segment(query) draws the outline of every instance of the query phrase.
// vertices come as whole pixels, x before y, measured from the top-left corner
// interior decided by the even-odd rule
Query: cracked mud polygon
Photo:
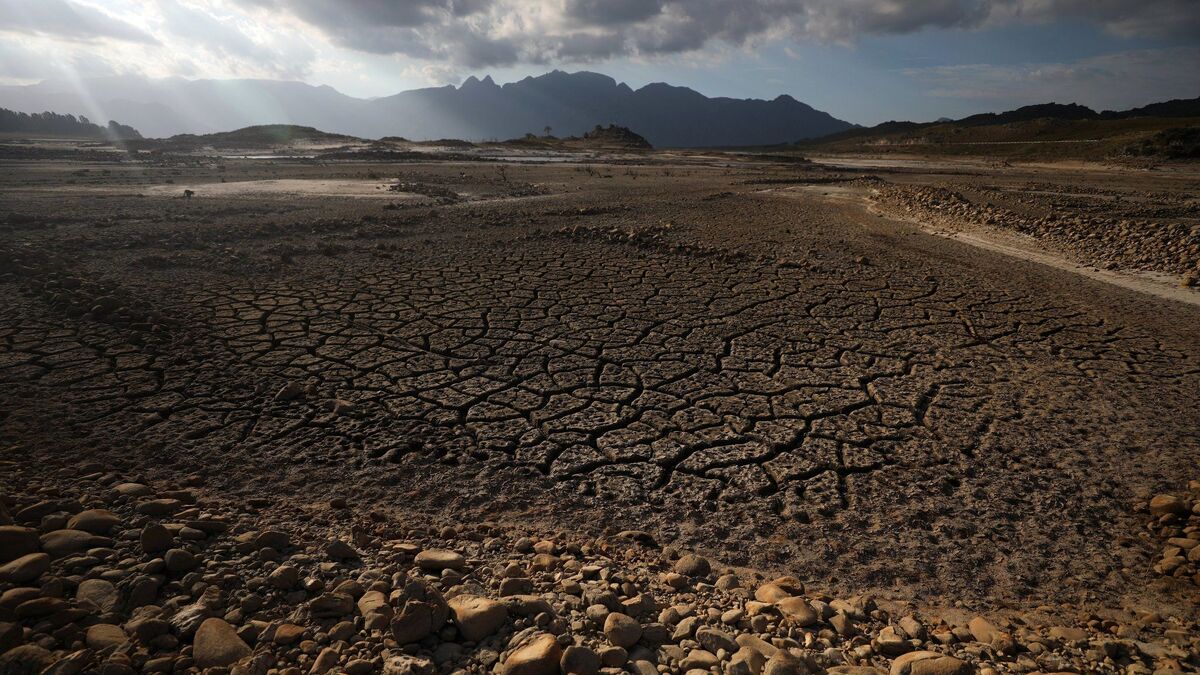
[[[229,494],[320,502],[339,495],[447,523],[479,516],[596,532],[634,527],[735,563],[779,570],[832,589],[1035,603],[1153,594],[1133,503],[1193,478],[1200,445],[1200,309],[937,236],[869,197],[878,184],[990,190],[1006,181],[1085,201],[1089,188],[1149,195],[1174,210],[1164,218],[1195,227],[1194,175],[975,168],[975,173],[801,166],[710,155],[663,155],[616,163],[386,163],[236,160],[141,164],[45,160],[0,172],[0,214],[8,214],[0,254],[0,434],[32,464],[68,466],[99,459],[165,479],[186,476]],[[241,181],[273,181],[270,191],[217,188]],[[857,189],[864,199],[838,197],[837,185]],[[361,186],[331,197],[347,181]]]

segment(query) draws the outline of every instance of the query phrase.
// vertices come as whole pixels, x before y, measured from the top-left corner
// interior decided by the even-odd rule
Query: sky
[[[1200,0],[0,0],[0,84],[29,84],[44,80],[77,81],[103,76],[284,79],[329,86],[356,97],[386,96],[406,89],[461,83],[466,77],[490,75],[500,84],[555,69],[601,71],[636,88],[657,81],[690,87],[706,95],[770,99],[784,93],[853,123],[872,124],[893,119],[930,120],[1046,102],[1079,103],[1098,109],[1123,109],[1165,99],[1200,97]]]

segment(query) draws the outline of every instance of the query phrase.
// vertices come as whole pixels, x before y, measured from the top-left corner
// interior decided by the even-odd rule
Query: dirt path
[[[801,192],[807,197],[846,201],[857,204],[868,213],[915,225],[928,234],[943,237],[994,253],[1044,265],[1076,274],[1104,283],[1171,301],[1200,306],[1200,288],[1189,288],[1182,285],[1179,276],[1157,273],[1102,269],[1079,263],[1039,245],[1037,241],[1029,237],[963,222],[956,225],[942,221],[935,225],[919,217],[904,215],[880,205],[872,199],[872,190],[867,187],[853,187],[817,185],[788,188],[777,192]]]

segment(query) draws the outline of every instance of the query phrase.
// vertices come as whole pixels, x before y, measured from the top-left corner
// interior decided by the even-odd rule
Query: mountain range
[[[701,147],[775,144],[813,138],[856,128],[784,94],[772,100],[711,98],[688,88],[656,83],[634,89],[603,74],[587,72],[568,73],[559,70],[499,86],[490,78],[468,78],[462,85],[416,89],[381,98],[363,99],[348,96],[329,86],[314,86],[298,82],[261,80],[190,80],[179,78],[158,80],[121,76],[84,80],[77,86],[51,80],[32,85],[0,87],[0,106],[26,112],[49,110],[82,113],[124,122],[152,138],[184,133],[203,134],[261,124],[296,124],[362,137],[400,136],[414,140],[453,138],[469,140],[507,139],[551,129],[556,136],[579,135],[599,125],[617,124],[635,130],[656,147]]]
[[[825,143],[848,139],[878,137],[894,134],[913,133],[936,129],[956,129],[960,131],[969,128],[1019,124],[1044,120],[1088,122],[1095,122],[1154,118],[1167,120],[1185,118],[1200,118],[1200,97],[1191,99],[1176,99],[1120,111],[1107,110],[1098,112],[1088,107],[1074,103],[1068,104],[1050,103],[1030,105],[999,113],[980,113],[956,120],[944,117],[932,122],[888,121],[872,127],[857,127],[831,135],[820,140]],[[1019,134],[1028,130],[1016,129]]]
[[[859,154],[906,153],[986,156],[996,159],[1043,160],[1105,160],[1129,158],[1156,161],[1167,159],[1192,159],[1200,157],[1200,101],[1200,97],[1161,102],[1127,110],[1099,112],[1078,104],[1043,103],[998,113],[985,113],[954,120],[943,119],[927,123],[891,121],[869,128],[858,128],[803,142],[799,146],[810,152]]]

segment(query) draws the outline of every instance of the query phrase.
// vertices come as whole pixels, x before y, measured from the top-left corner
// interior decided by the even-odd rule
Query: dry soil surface
[[[1073,171],[1004,167],[846,167],[776,165],[747,157],[648,156],[636,164],[341,163],[185,158],[137,162],[11,160],[0,171],[0,443],[21,470],[3,480],[18,495],[46,473],[96,461],[166,483],[191,475],[209,493],[287,503],[345,498],[353,508],[393,510],[445,525],[483,519],[597,533],[634,528],[729,563],[789,574],[832,591],[991,606],[1057,602],[1191,606],[1195,585],[1157,580],[1137,504],[1195,478],[1200,454],[1200,309],[927,233],[919,226],[922,189],[986,195],[994,208],[1082,213],[1099,230],[1111,195],[1124,195],[1123,208],[1168,229],[1164,245],[1114,262],[1184,276],[1197,248],[1197,172]],[[868,184],[881,195],[875,212],[861,202],[785,190],[788,186]],[[321,190],[238,190],[248,181],[320,181]],[[1030,238],[1058,256],[1096,255],[1030,230]],[[381,175],[423,188],[375,200]]]

